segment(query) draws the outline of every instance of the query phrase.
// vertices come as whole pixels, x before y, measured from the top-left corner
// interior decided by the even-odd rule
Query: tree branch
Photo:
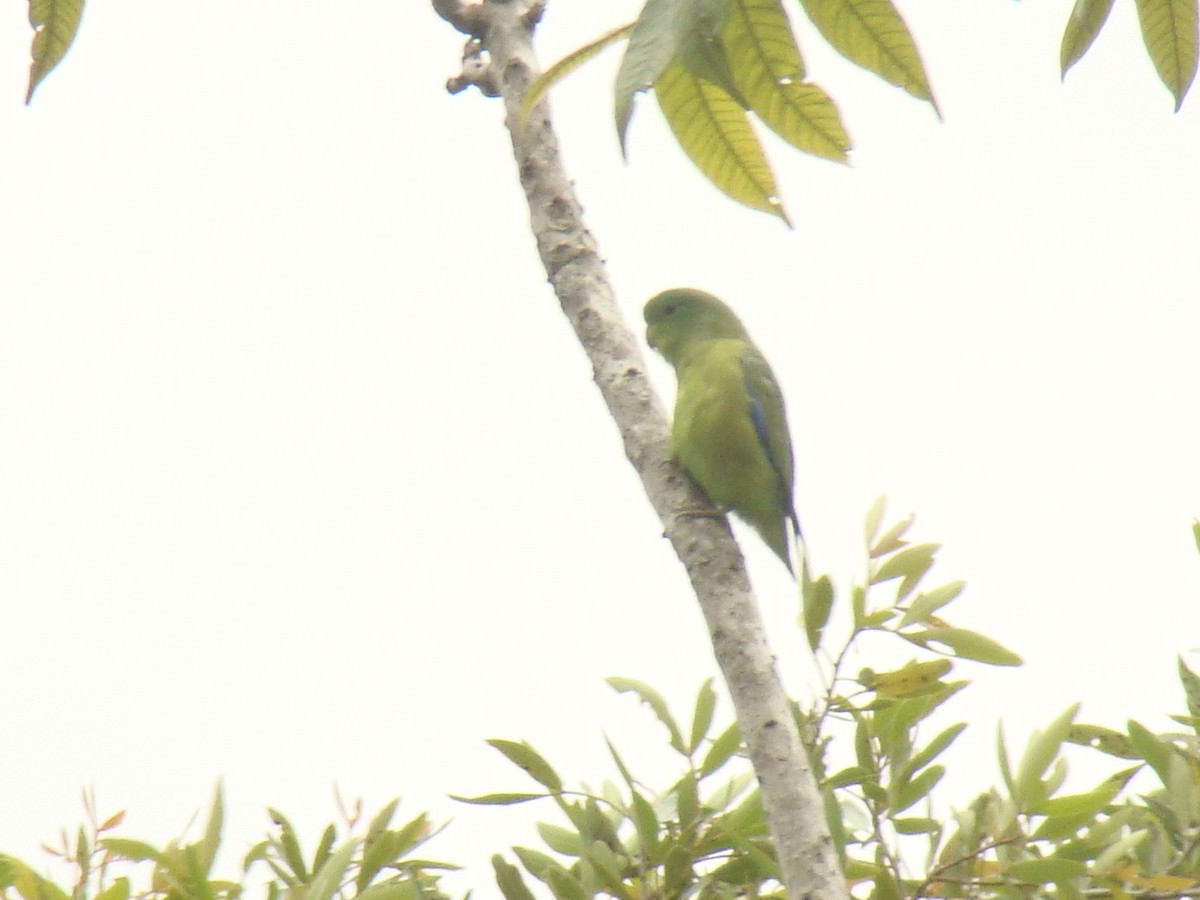
[[[791,900],[844,900],[849,896],[825,821],[823,803],[799,737],[788,697],[782,688],[741,555],[724,518],[678,516],[679,510],[712,507],[670,456],[668,419],[648,380],[636,336],[621,316],[594,239],[583,223],[581,209],[566,172],[544,102],[532,111],[523,130],[518,127],[519,108],[538,69],[532,46],[532,31],[542,3],[525,0],[485,0],[466,23],[461,3],[433,0],[435,9],[457,27],[484,20],[483,46],[490,56],[490,78],[503,97],[520,180],[526,194],[538,250],[551,285],[592,364],[594,379],[619,429],[626,452],[687,571],[710,630],[714,651],[734,702],[738,723],[760,784],[766,817],[776,848],[784,884]],[[442,10],[454,6],[456,19]]]

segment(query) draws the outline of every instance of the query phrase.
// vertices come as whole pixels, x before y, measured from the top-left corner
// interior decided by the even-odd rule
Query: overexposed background
[[[374,809],[395,795],[453,825],[425,852],[470,866],[452,884],[494,896],[487,856],[532,837],[537,808],[462,808],[445,796],[527,788],[525,777],[482,742],[487,737],[526,738],[574,781],[613,774],[601,737],[608,732],[638,770],[667,771],[660,727],[602,679],[626,674],[657,685],[682,715],[714,666],[699,615],[538,264],[498,102],[444,93],[463,41],[422,2],[324,3],[90,4],[71,54],[23,108],[29,38],[23,7],[12,6],[0,39],[0,597],[5,728],[0,744],[0,850],[41,861],[36,846],[80,818],[79,788],[94,784],[102,814],[129,807],[126,833],[160,842],[178,832],[223,776],[230,813],[222,865],[228,873],[267,825],[267,803],[286,811],[309,841],[333,814],[332,783]],[[1200,511],[1195,210],[1200,196],[1200,131],[1194,97],[1177,116],[1142,49],[1132,4],[1119,4],[1096,46],[1060,86],[1057,44],[1071,4],[903,2],[945,117],[836,57],[801,23],[810,74],[838,100],[856,146],[851,168],[804,157],[765,137],[795,229],[731,203],[699,178],[644,97],[623,166],[611,124],[612,51],[552,93],[563,150],[630,321],[650,294],[679,283],[706,287],[734,304],[771,360],[788,396],[798,460],[798,505],[816,564],[846,586],[861,569],[861,517],[877,493],[889,494],[893,513],[918,512],[913,537],[946,542],[931,580],[968,579],[951,620],[996,637],[1028,660],[1019,671],[960,665],[978,683],[944,711],[973,725],[950,755],[949,800],[962,803],[992,781],[996,721],[1016,740],[1078,699],[1085,719],[1119,728],[1128,715],[1161,730],[1182,706],[1173,657],[1200,644],[1200,567],[1188,525]],[[812,692],[789,580],[760,543],[744,542],[781,665],[798,695]],[[637,12],[637,3],[554,0],[538,38],[547,62]],[[656,359],[651,370],[670,399],[671,372]]]

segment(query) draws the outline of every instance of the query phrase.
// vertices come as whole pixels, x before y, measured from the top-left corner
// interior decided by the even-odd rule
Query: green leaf
[[[132,861],[155,861],[159,859],[160,851],[152,845],[139,840],[125,838],[114,837],[98,839],[98,844],[113,855]]]
[[[535,78],[530,86],[518,112],[518,128],[523,130],[533,109],[542,99],[552,86],[612,44],[629,36],[634,28],[634,24],[627,24],[610,30],[559,60]]]
[[[1047,817],[1090,816],[1095,815],[1113,800],[1113,792],[1109,790],[1100,790],[1051,798],[1043,802],[1032,805],[1026,812]]]
[[[1138,829],[1126,835],[1105,848],[1096,858],[1092,864],[1093,871],[1106,872],[1114,868],[1118,862],[1128,855],[1149,836],[1148,831],[1144,829]]]
[[[525,884],[520,872],[516,867],[509,863],[499,854],[494,854],[491,859],[497,885],[506,900],[535,900],[534,896]]]
[[[873,502],[864,519],[864,538],[866,543],[869,547],[874,541],[882,522],[882,519],[886,509],[886,495],[879,495]]]
[[[539,822],[536,829],[544,842],[552,849],[564,855],[576,857],[580,856],[583,849],[582,838],[577,832],[549,823]]]
[[[914,522],[914,516],[910,515],[893,525],[869,547],[869,555],[871,559],[877,559],[898,549],[908,543],[903,539],[903,535]]]
[[[130,894],[130,885],[128,879],[124,877],[119,877],[103,891],[96,895],[95,900],[129,900]]]
[[[372,818],[368,826],[365,837],[366,841],[370,842],[374,840],[387,829],[399,805],[399,799],[397,798],[387,803]]]
[[[197,845],[198,861],[202,871],[206,876],[211,870],[220,843],[223,824],[223,794],[222,785],[218,782],[215,791],[204,835]]]
[[[870,582],[873,586],[898,577],[911,578],[920,578],[932,565],[934,556],[941,545],[934,543],[924,543],[905,547],[889,557],[882,563]]]
[[[342,880],[359,845],[358,839],[354,838],[346,842],[331,854],[322,867],[315,873],[304,894],[305,900],[330,900],[340,888]]]
[[[565,869],[550,869],[547,874],[547,883],[558,900],[589,900],[595,893],[585,888],[580,879]]]
[[[557,869],[565,872],[564,867],[557,861],[548,855],[532,849],[518,846],[513,846],[513,851],[529,873],[543,882],[548,878],[549,871]]]
[[[945,729],[912,757],[905,767],[909,771],[915,772],[927,765],[944,751],[958,736],[967,727],[966,723],[957,723]]]
[[[832,584],[828,575],[822,575],[813,582],[808,576],[807,567],[801,572],[802,596],[802,619],[810,649],[815,652],[820,645],[823,630],[828,622],[834,602],[834,593]]]
[[[924,817],[901,817],[892,819],[891,823],[898,833],[907,835],[935,833],[942,827],[940,822],[936,819]]]
[[[1015,800],[1023,807],[1044,801],[1039,790],[1042,776],[1057,757],[1080,706],[1077,702],[1069,707],[1049,724],[1044,731],[1034,730],[1016,771],[1013,796]]]
[[[384,867],[395,863],[402,856],[416,847],[431,830],[427,817],[422,813],[398,829],[383,829],[374,832],[368,831],[355,880],[357,891],[361,894]],[[385,823],[389,821],[394,807],[390,803],[391,809],[385,808],[389,818],[377,820]]]
[[[698,693],[693,717],[688,750],[688,756],[693,755],[707,735],[712,723],[716,701],[716,695],[712,687],[712,678],[708,678],[702,685]]]
[[[627,157],[626,133],[632,114],[635,94],[651,89],[675,53],[674,0],[647,0],[633,28],[616,77],[614,110],[618,136],[623,156]]]
[[[1199,552],[1200,550],[1200,518],[1193,521],[1192,529],[1194,541]]]
[[[913,600],[897,627],[902,628],[908,625],[925,621],[937,610],[943,607],[960,595],[965,587],[965,581],[957,580],[920,594]]]
[[[547,797],[552,795],[544,793],[531,793],[503,792],[483,795],[475,797],[466,797],[454,795],[450,795],[451,799],[464,803],[476,805],[513,805]]]
[[[491,739],[486,742],[499,751],[536,781],[556,793],[561,792],[563,787],[561,779],[550,765],[528,743],[508,741],[501,739]]]
[[[680,780],[673,789],[672,793],[675,795],[679,821],[681,828],[686,829],[694,827],[697,823],[699,815],[699,803],[698,788],[695,773],[690,771],[684,773]]]
[[[34,32],[31,49],[32,63],[30,69],[29,82],[25,103],[29,104],[36,89],[48,74],[61,62],[74,40],[80,23],[85,0],[29,0],[29,20]]]
[[[855,765],[843,769],[825,779],[821,785],[824,790],[831,790],[859,783],[863,780],[874,776],[873,770],[860,765]]]
[[[329,857],[336,839],[336,829],[332,823],[326,826],[313,857],[312,870],[315,871],[319,870]]]
[[[945,647],[957,658],[974,660],[988,664],[1002,666],[1014,666],[1021,665],[1023,661],[1019,656],[988,637],[966,629],[946,627],[928,629],[913,633],[898,633],[904,638],[920,646],[944,652],[940,647]]]
[[[840,162],[846,162],[850,143],[835,105],[820,87],[804,82],[805,69],[786,14],[779,0],[732,0],[722,37],[734,81],[739,92],[763,123],[792,145],[805,152]]]
[[[619,900],[633,900],[633,896],[622,880],[621,873],[624,867],[623,861],[619,859],[609,846],[604,841],[594,841],[588,849],[586,857],[593,867],[599,880],[611,895]]]
[[[1003,781],[1010,795],[1015,795],[1015,783],[1012,772],[1008,752],[1004,738],[1003,725],[1002,721],[997,723],[997,752],[998,766]]]
[[[417,883],[414,879],[401,881],[387,881],[374,885],[355,895],[354,900],[409,900],[423,896]]]
[[[666,703],[661,694],[648,684],[634,679],[619,677],[611,677],[605,680],[615,690],[620,693],[635,693],[641,701],[647,704],[668,730],[671,747],[681,754],[687,755],[687,750],[677,724],[671,715]]]
[[[862,629],[866,614],[865,610],[866,606],[866,589],[860,585],[856,584],[852,586],[851,595],[851,603],[853,627],[857,631]]]
[[[1177,662],[1179,677],[1184,690],[1187,707],[1192,716],[1200,717],[1200,677],[1187,667],[1182,658],[1178,657]]]
[[[1197,0],[1136,0],[1140,26],[1147,51],[1161,79],[1175,98],[1175,112],[1179,111],[1185,96],[1195,76],[1197,67]]]
[[[280,811],[268,807],[268,814],[279,829],[279,835],[277,840],[273,840],[287,864],[300,881],[306,880],[308,872],[306,866],[295,831],[289,820]]]
[[[658,849],[658,835],[659,827],[657,817],[653,808],[649,801],[634,789],[632,793],[632,816],[642,847],[642,853],[652,861],[657,861]]]
[[[740,732],[736,723],[727,728],[713,743],[706,754],[700,769],[701,777],[708,776],[723,766],[737,751],[741,745]]]
[[[1173,751],[1169,743],[1160,739],[1143,726],[1133,720],[1129,720],[1128,725],[1129,738],[1134,748],[1156,773],[1164,786],[1169,786],[1170,761]]]
[[[24,900],[70,900],[69,895],[50,880],[39,875],[28,866],[12,857],[8,857],[7,861],[11,871],[12,884]]]
[[[1060,51],[1061,74],[1064,79],[1067,72],[1084,54],[1092,44],[1107,19],[1113,4],[1113,0],[1076,0],[1063,35]]]
[[[1014,880],[1032,884],[1042,884],[1051,882],[1066,881],[1084,876],[1087,872],[1087,867],[1080,861],[1050,857],[1039,859],[1029,859],[1016,862],[1003,873]]]
[[[774,179],[760,144],[742,107],[723,88],[699,78],[676,58],[671,61],[655,83],[655,94],[666,119],[681,147],[713,185],[745,206],[775,215],[791,226],[777,195]]]
[[[908,28],[890,0],[801,0],[805,12],[828,42],[848,60],[871,71],[917,98],[928,101],[940,115],[918,52]]]
[[[1074,724],[1070,730],[1067,739],[1072,743],[1090,747],[1112,756],[1127,759],[1142,759],[1127,735],[1101,726],[1086,724]]]

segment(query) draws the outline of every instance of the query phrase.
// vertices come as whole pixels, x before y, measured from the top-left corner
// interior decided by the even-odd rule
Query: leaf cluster
[[[617,133],[623,153],[636,95],[651,90],[680,147],[714,186],[744,205],[787,219],[767,157],[752,125],[754,119],[801,152],[845,163],[852,144],[832,96],[808,77],[804,59],[782,0],[647,0],[636,22],[610,30],[553,65],[535,83],[525,100],[526,115],[554,83],[610,45],[624,40],[627,44],[614,86],[614,111]],[[799,9],[840,55],[939,110],[914,38],[892,0],[798,0]],[[1135,0],[1146,51],[1179,110],[1197,69],[1197,6],[1200,0]],[[1061,41],[1060,62],[1063,76],[1085,54],[1106,22],[1114,0],[1076,0]]]
[[[45,848],[75,869],[74,886],[66,889],[15,857],[0,854],[0,900],[232,900],[239,900],[245,889],[244,880],[221,880],[211,876],[223,834],[223,792],[217,787],[202,837],[189,843],[178,837],[160,848],[146,841],[112,834],[125,818],[124,810],[97,824],[91,794],[84,793],[89,824],[80,826],[73,845],[64,832],[60,848]],[[434,833],[424,813],[397,828],[389,827],[399,804],[395,799],[371,819],[363,833],[357,833],[358,811],[345,822],[351,834],[340,841],[337,826],[331,823],[324,830],[312,857],[305,857],[295,829],[280,811],[268,810],[274,826],[265,839],[253,847],[244,858],[243,879],[253,868],[265,866],[271,873],[266,885],[266,900],[443,900],[449,896],[439,888],[438,871],[456,868],[445,863],[416,858],[410,855]]]
[[[1125,732],[1076,722],[1076,706],[1032,734],[1014,766],[1002,738],[997,750],[999,783],[956,812],[933,796],[946,771],[944,756],[967,726],[963,721],[935,724],[936,714],[970,682],[947,679],[958,659],[1008,667],[1020,659],[989,637],[951,625],[941,617],[963,589],[961,581],[921,589],[938,547],[905,540],[911,517],[884,529],[882,501],[866,517],[866,575],[849,590],[847,639],[830,648],[831,613],[839,608],[829,578],[804,579],[802,627],[821,664],[826,686],[820,699],[794,710],[824,797],[825,816],[854,894],[871,898],[1085,896],[1171,897],[1194,894],[1200,885],[1200,679],[1180,661],[1179,671],[1189,711],[1175,718],[1188,732],[1157,734],[1132,721]],[[758,792],[735,725],[714,728],[716,697],[710,681],[701,685],[688,722],[677,717],[654,687],[631,679],[613,678],[614,689],[636,695],[666,729],[667,744],[678,758],[680,772],[666,787],[655,787],[638,778],[611,741],[608,748],[620,777],[598,788],[570,788],[551,764],[528,743],[490,742],[539,785],[540,790],[459,799],[488,806],[550,800],[561,817],[538,824],[544,848],[513,847],[516,864],[500,854],[492,858],[497,881],[507,900],[533,898],[530,881],[539,882],[556,898],[729,897],[783,896]],[[897,669],[843,674],[849,652],[867,634],[888,634],[922,654]],[[1117,759],[1120,767],[1087,791],[1064,791],[1071,751]],[[1159,784],[1137,795],[1131,786],[1138,773],[1152,773]],[[886,602],[875,599],[884,584],[895,589]]]

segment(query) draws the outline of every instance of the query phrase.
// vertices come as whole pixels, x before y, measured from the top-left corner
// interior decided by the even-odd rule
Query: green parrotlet
[[[671,440],[672,454],[714,504],[748,522],[791,571],[788,530],[801,534],[793,503],[793,456],[782,393],[769,365],[731,309],[712,294],[689,288],[674,288],[649,299],[644,310],[648,342],[674,367],[678,383]]]

